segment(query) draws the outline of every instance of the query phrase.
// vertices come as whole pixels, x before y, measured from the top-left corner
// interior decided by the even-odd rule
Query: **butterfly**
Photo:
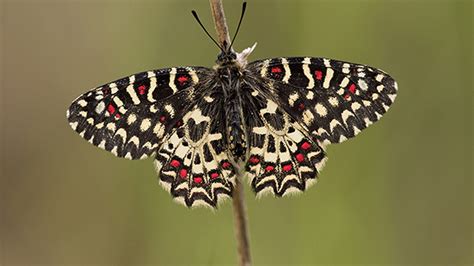
[[[214,68],[197,66],[175,67],[141,72],[103,85],[86,92],[74,100],[67,111],[67,118],[72,129],[89,142],[117,156],[133,160],[153,157],[160,184],[179,202],[189,207],[201,205],[215,207],[224,199],[232,196],[237,174],[248,176],[253,191],[259,196],[267,193],[281,196],[304,191],[317,181],[318,175],[327,160],[325,148],[328,144],[339,143],[355,136],[364,129],[380,119],[394,101],[397,93],[397,84],[394,79],[382,70],[364,65],[323,58],[305,57],[282,57],[247,62],[248,57],[255,47],[248,48],[240,53],[233,52],[232,43],[223,43]],[[237,30],[240,26],[245,8],[245,3]],[[209,36],[202,24],[193,11],[197,20]]]

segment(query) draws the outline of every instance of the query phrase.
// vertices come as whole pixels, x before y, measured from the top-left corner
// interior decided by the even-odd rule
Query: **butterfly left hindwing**
[[[179,202],[189,207],[200,206],[198,205],[216,207],[221,200],[232,196],[236,171],[229,157],[226,143],[225,126],[223,122],[225,118],[225,104],[222,97],[218,97],[212,94],[217,91],[208,85],[205,83],[197,85],[198,94],[189,105],[193,107],[183,115],[183,124],[166,136],[158,149],[155,161],[155,165],[162,186]],[[207,86],[203,90],[204,95],[199,94],[200,86]]]

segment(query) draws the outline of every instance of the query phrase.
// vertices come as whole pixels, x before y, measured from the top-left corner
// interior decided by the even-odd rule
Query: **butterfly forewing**
[[[395,99],[397,90],[397,84],[389,75],[380,70],[363,65],[322,58],[295,57],[293,58],[277,58],[257,61],[250,64],[249,68],[264,78],[270,80],[271,93],[286,112],[294,118],[316,138],[324,144],[341,142],[356,135],[363,129],[380,119]]]
[[[67,117],[72,128],[91,143],[120,157],[135,159],[145,158],[155,152],[165,134],[175,126],[180,121],[182,111],[186,109],[186,101],[193,93],[193,86],[197,84],[200,78],[209,70],[202,67],[178,67],[144,72],[120,79],[93,89],[77,98],[71,105],[67,113]]]

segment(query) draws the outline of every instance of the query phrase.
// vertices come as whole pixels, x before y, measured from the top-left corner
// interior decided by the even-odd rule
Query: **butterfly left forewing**
[[[138,159],[145,158],[154,153],[164,135],[180,120],[180,112],[184,109],[187,99],[192,93],[192,89],[209,70],[202,67],[177,67],[143,72],[111,82],[93,89],[80,96],[72,103],[67,112],[67,116],[70,126],[84,138],[94,145],[111,152],[116,156],[131,159]]]

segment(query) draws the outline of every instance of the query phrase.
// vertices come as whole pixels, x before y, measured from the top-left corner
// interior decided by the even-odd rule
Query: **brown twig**
[[[233,197],[233,205],[234,219],[236,235],[238,242],[238,247],[239,265],[244,266],[251,266],[251,260],[249,242],[249,238],[247,224],[247,218],[245,206],[244,196],[240,174],[236,178],[236,184],[234,188]]]
[[[211,12],[213,17],[218,39],[217,40],[222,47],[224,43],[229,44],[230,44],[230,37],[227,25],[223,7],[222,2],[222,0],[210,0]]]
[[[249,237],[247,223],[247,218],[244,199],[244,194],[241,181],[240,171],[236,171],[239,173],[236,178],[235,186],[233,192],[233,207],[235,230],[238,247],[239,265],[244,266],[251,266],[251,260],[249,244]],[[222,0],[210,0],[211,10],[215,25],[219,44],[223,47],[230,44],[230,38],[223,8]]]

